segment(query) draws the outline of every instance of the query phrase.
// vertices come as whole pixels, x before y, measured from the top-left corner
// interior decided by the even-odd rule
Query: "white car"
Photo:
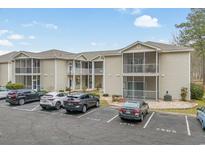
[[[60,92],[50,92],[41,97],[40,104],[40,106],[44,109],[54,108],[58,110],[62,107],[63,107],[63,101],[67,100],[67,94]]]
[[[9,90],[8,89],[4,87],[0,87],[0,99],[6,98],[8,94]]]

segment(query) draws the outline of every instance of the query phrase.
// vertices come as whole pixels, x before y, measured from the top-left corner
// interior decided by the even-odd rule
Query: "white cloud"
[[[9,53],[11,51],[0,51],[0,55],[3,55]]]
[[[38,22],[34,20],[35,21],[30,22],[32,23],[22,24],[23,27],[28,27],[39,26],[44,28],[57,30],[58,28],[58,26],[54,24],[48,23],[46,23]]]
[[[27,46],[31,44],[27,42],[26,42],[21,42],[18,44],[25,46]]]
[[[123,14],[137,15],[141,14],[142,9],[136,8],[118,8],[120,9],[115,9],[118,11]]]
[[[54,24],[45,24],[45,27],[49,29],[52,29],[57,30],[58,28],[58,26]]]
[[[98,44],[95,42],[91,42],[91,43],[92,46],[96,46]]]
[[[28,36],[28,39],[35,39],[36,37],[32,35]]]
[[[21,40],[25,38],[24,35],[17,34],[13,34],[11,35],[10,36],[9,34],[8,39],[13,40]]]
[[[158,23],[158,19],[154,17],[152,17],[148,15],[143,15],[141,16],[136,18],[134,24],[136,27],[144,27],[148,28],[155,27],[160,27],[160,24]]]
[[[157,42],[163,43],[167,43],[168,45],[169,41],[167,40],[161,39]]]
[[[9,32],[9,30],[3,29],[1,30],[0,31],[0,36]]]
[[[5,40],[0,40],[0,46],[9,47],[9,46],[13,46],[12,42],[8,41],[10,40],[3,39]]]
[[[131,14],[134,15],[139,15],[141,13],[141,9],[139,9],[135,8],[137,9],[132,9]]]

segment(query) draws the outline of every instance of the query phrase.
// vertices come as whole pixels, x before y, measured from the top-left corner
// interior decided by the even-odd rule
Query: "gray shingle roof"
[[[17,51],[11,52],[7,54],[0,56],[0,62],[6,62],[10,61],[19,53],[23,53],[29,56],[34,58],[45,59],[51,59],[55,58],[62,59],[73,59],[81,55],[83,55],[88,59],[86,60],[91,60],[97,57],[98,56],[118,55],[119,55],[122,50],[127,48],[126,46],[125,48],[114,50],[95,51],[85,52],[77,53],[73,53],[55,49],[39,52]],[[191,48],[186,47],[182,46],[178,46],[170,44],[161,43],[149,41],[145,42],[141,42],[137,41],[130,45],[128,47],[136,45],[138,43],[142,43],[142,44],[154,47],[159,48],[161,52],[172,52],[189,51],[193,51],[193,49]]]
[[[179,46],[171,44],[162,43],[156,42],[148,41],[144,43],[146,44],[160,48],[162,51],[163,52],[179,51],[191,51],[194,49],[182,46]]]

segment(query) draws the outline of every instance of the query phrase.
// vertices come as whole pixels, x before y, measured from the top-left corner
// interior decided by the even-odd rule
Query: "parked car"
[[[92,107],[96,106],[94,107],[99,107],[100,103],[99,98],[90,94],[82,93],[78,93],[80,94],[75,94],[67,96],[67,100],[65,101],[64,102],[64,108],[65,108],[67,112],[72,111],[80,111],[84,113],[86,112],[88,108]]]
[[[63,101],[67,100],[67,95],[66,93],[58,92],[50,92],[41,97],[40,104],[40,106],[44,109],[54,108],[58,110],[62,107],[63,107]]]
[[[6,97],[8,94],[9,90],[5,87],[0,87],[0,99],[2,99],[6,98]]]
[[[33,90],[29,89],[21,89],[19,90],[13,90],[9,91],[9,92],[6,98],[6,102],[7,102],[14,105],[22,105],[28,102],[37,101],[39,101],[41,96],[42,96],[41,94]]]
[[[143,101],[139,100],[135,101],[129,101],[123,104],[123,105],[119,110],[119,117],[122,119],[134,120],[138,120],[143,121],[145,115],[148,114],[149,110],[149,108],[148,104]]]
[[[201,108],[197,108],[197,116],[196,116],[198,120],[199,120],[202,126],[202,130],[203,128],[205,131],[205,107],[199,107]]]

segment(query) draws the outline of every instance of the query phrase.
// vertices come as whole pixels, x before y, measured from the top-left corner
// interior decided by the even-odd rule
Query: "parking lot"
[[[195,117],[192,117],[180,115],[175,115],[153,112],[149,113],[142,122],[128,121],[122,121],[118,116],[118,109],[110,107],[100,108],[93,108],[89,110],[84,114],[77,112],[66,113],[65,109],[57,110],[50,110],[46,111],[41,109],[38,102],[34,102],[19,106],[11,106],[2,99],[0,102],[0,144],[135,144],[205,144],[205,131],[202,130],[200,124]]]

